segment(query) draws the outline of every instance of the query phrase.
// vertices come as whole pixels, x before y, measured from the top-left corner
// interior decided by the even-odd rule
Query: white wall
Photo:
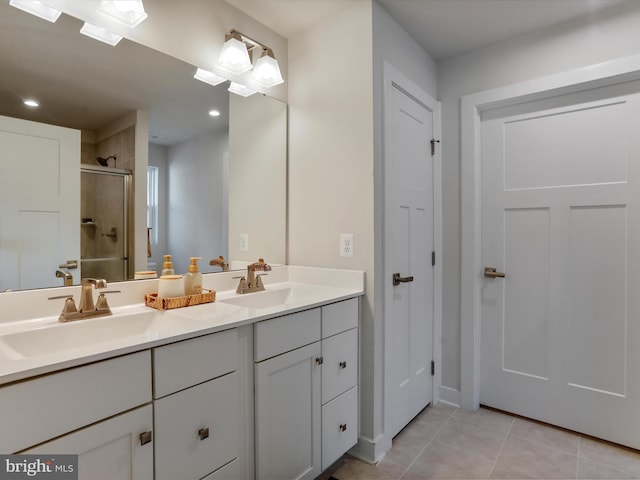
[[[456,395],[460,388],[460,210],[460,96],[594,64],[617,58],[640,53],[640,37],[638,27],[640,23],[640,4],[634,1],[629,4],[612,7],[601,13],[565,23],[442,61],[438,63],[438,85],[439,97],[442,103],[443,191],[444,280],[443,285],[443,359],[442,384],[449,389],[440,390],[443,397],[456,402]]]
[[[368,0],[354,4],[289,40],[289,122],[288,253],[289,263],[316,266],[362,270],[366,271],[366,294],[361,304],[362,359],[361,364],[361,399],[364,410],[360,426],[364,436],[374,436],[373,424],[380,422],[373,419],[373,403],[381,402],[379,385],[374,385],[374,376],[380,379],[380,364],[374,364],[373,339],[376,320],[373,315],[374,289],[374,202],[372,46],[372,5]],[[341,233],[354,233],[354,257],[339,257],[339,237]]]
[[[165,253],[173,255],[173,264],[177,275],[186,273],[189,263],[189,257],[194,256],[203,257],[199,263],[201,272],[208,272],[220,270],[209,266],[209,260],[228,253],[227,182],[228,167],[225,163],[228,148],[228,132],[226,128],[203,134],[191,140],[174,145],[167,150],[168,222],[167,249]]]

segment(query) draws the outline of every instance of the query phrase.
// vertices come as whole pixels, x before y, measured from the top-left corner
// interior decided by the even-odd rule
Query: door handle
[[[490,267],[485,267],[484,272],[484,276],[488,278],[505,278],[505,273],[496,271],[496,268]]]
[[[400,276],[400,273],[394,273],[393,276],[393,285],[396,286],[400,284],[401,283],[406,283],[413,282],[414,278],[413,276],[403,277]]]

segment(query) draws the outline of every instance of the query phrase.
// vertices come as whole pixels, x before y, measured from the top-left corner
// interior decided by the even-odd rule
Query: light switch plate
[[[248,233],[241,233],[240,236],[240,243],[239,248],[241,252],[248,252],[249,250],[249,246],[248,241],[249,241],[248,237]]]

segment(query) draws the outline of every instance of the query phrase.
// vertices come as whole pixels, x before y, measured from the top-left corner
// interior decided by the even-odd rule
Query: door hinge
[[[431,362],[431,375],[434,376],[435,374],[435,362],[433,359]]]
[[[431,258],[432,266],[435,266],[436,264],[436,252],[434,251],[432,251]]]
[[[435,154],[435,145],[436,143],[440,143],[440,140],[433,139],[432,138],[430,142],[431,148],[431,156],[434,156]]]

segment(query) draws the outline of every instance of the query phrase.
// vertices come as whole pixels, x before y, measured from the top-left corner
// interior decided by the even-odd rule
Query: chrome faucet
[[[218,258],[210,260],[209,264],[212,266],[218,266],[222,268],[222,271],[226,272],[229,271],[229,263],[224,261],[225,260],[223,256],[219,256]]]
[[[263,258],[258,261],[247,266],[247,278],[242,277],[235,293],[241,294],[253,292],[264,291],[265,289],[261,279],[260,278],[263,274],[256,275],[255,271],[271,271],[271,266],[265,263]]]
[[[78,308],[76,308],[73,296],[67,295],[53,297],[49,297],[50,300],[64,298],[65,302],[63,309],[59,317],[59,322],[66,322],[88,318],[111,315],[112,313],[107,301],[105,293],[117,293],[120,291],[101,292],[94,305],[93,294],[93,288],[98,289],[102,289],[107,287],[107,281],[103,279],[82,278],[80,301]]]

